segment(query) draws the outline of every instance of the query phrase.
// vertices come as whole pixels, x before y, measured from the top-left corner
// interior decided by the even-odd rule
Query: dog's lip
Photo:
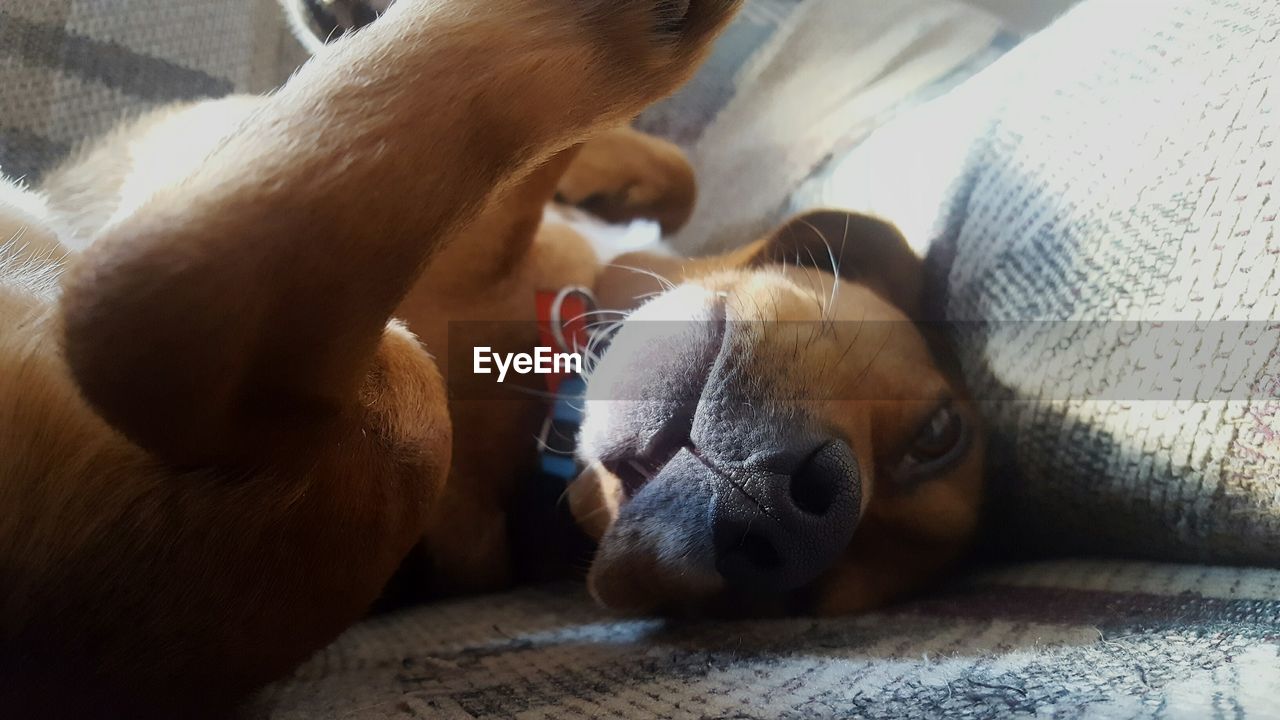
[[[619,480],[625,498],[631,498],[661,470],[669,459],[659,461],[640,456],[628,456],[619,459],[602,462],[604,469],[612,474]]]
[[[728,341],[727,322],[727,306],[724,298],[719,298],[710,308],[710,321],[715,329],[706,344],[713,349],[692,386],[693,391],[681,410],[655,431],[642,448],[599,459],[600,465],[620,481],[624,498],[630,498],[662,470],[681,449],[692,446],[691,431],[696,408]]]

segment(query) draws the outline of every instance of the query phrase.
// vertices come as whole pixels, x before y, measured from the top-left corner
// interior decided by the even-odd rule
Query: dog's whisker
[[[577,518],[580,522],[590,520],[603,515],[607,515],[611,510],[607,507],[599,507],[583,515],[579,518]],[[565,495],[567,498],[567,489]]]
[[[833,309],[838,301],[839,289],[840,285],[839,280],[841,269],[841,263],[834,250],[828,238],[824,234],[819,234],[822,241],[828,252],[829,258],[831,262],[832,272],[832,284],[831,299],[828,307]],[[843,244],[847,238],[849,217],[846,215],[846,222],[842,244],[842,254],[843,252]]]
[[[827,298],[827,292],[821,288],[821,283],[814,290],[816,299],[820,312],[820,322],[824,324],[824,332],[827,330],[826,325],[828,313],[830,309],[830,303]],[[813,266],[817,266],[818,262],[811,249],[807,247],[804,249],[809,256]],[[819,231],[807,222],[805,223],[817,233]],[[825,243],[825,239],[819,233],[819,236]]]
[[[5,277],[36,294],[47,297],[56,291],[58,282],[70,253],[62,246],[33,248],[32,243],[25,241],[30,228],[22,225],[7,241],[0,243],[0,276]]]
[[[603,356],[604,347],[605,340],[602,338],[588,344],[587,348],[585,348],[585,352],[595,360],[600,360]]]
[[[4,249],[13,248],[22,238],[29,229],[25,226],[18,229],[9,240],[3,246]],[[21,250],[25,250],[25,244],[24,247],[16,249],[15,252]]]
[[[759,321],[762,321],[766,318],[762,307],[760,306],[758,298],[753,294],[746,295],[751,301],[755,309],[757,314],[756,316]]]
[[[617,328],[607,327],[600,330],[590,339],[584,347],[580,348],[580,352],[599,359],[603,354],[609,342],[611,342],[613,335],[617,333]]]
[[[530,436],[534,439],[536,448],[539,452],[543,452],[548,451],[549,447],[542,438],[539,434],[534,434]]]
[[[601,354],[598,349],[598,345],[593,342],[589,341],[586,346],[576,347],[576,351],[582,354],[586,360],[598,360]]]
[[[821,283],[818,273],[812,265],[806,266],[801,262],[799,250],[796,250],[796,266],[805,270],[806,278],[808,279],[815,303],[818,307],[821,316],[825,316],[827,310],[824,304],[825,291],[822,290]]]
[[[865,325],[867,311],[864,306],[859,322],[858,327],[847,347],[840,357],[836,364],[837,368],[841,365],[856,345],[863,329]]]
[[[586,329],[590,330],[598,328],[604,328],[621,325],[622,320],[598,320],[585,326]]]
[[[664,277],[652,271],[640,268],[612,263],[608,266],[633,272],[642,275],[650,277],[658,281],[661,287],[668,291],[676,288],[676,284]]]
[[[818,333],[815,329],[811,323],[810,325],[810,330],[809,337],[805,345],[805,351],[808,352],[811,348],[813,344],[817,339]]]
[[[836,289],[834,290],[833,305],[838,302],[839,292],[839,279],[841,276],[840,272],[844,257],[847,244],[850,227],[851,215],[846,214],[845,219],[845,225],[841,242],[841,249],[838,260],[836,260],[836,265],[834,274],[836,279]],[[834,306],[833,308],[833,321],[834,319]]]
[[[594,323],[591,328],[596,330],[591,336],[588,342],[588,346],[592,347],[604,342],[624,326],[625,319],[613,321],[602,321],[598,323]]]
[[[869,373],[874,364],[885,350],[897,327],[897,323],[891,323],[883,341],[880,346],[867,364],[855,379],[850,388],[849,392],[851,393],[857,389]]]
[[[563,322],[566,325],[591,318],[608,315],[619,316],[626,316],[622,311],[607,309],[584,312]]]
[[[841,264],[835,253],[834,249],[826,235],[811,223],[806,220],[802,220],[803,224],[807,226],[821,241],[827,250],[831,264],[832,288],[828,305],[828,311],[824,311],[824,322],[834,319],[828,316],[828,312],[834,309],[838,301],[839,293]],[[844,244],[847,240],[849,218],[846,215],[845,236],[842,240],[842,252],[841,257],[843,257]],[[834,332],[834,326],[830,329]]]

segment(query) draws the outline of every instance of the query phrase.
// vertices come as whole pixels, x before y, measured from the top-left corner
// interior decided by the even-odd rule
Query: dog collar
[[[586,381],[580,373],[565,372],[545,376],[552,404],[539,436],[539,469],[542,476],[562,488],[578,476],[582,469],[576,457],[576,447],[585,409]],[[539,292],[536,299],[540,344],[545,347],[551,347],[562,353],[584,353],[592,341],[591,318],[598,305],[594,296],[586,287],[570,286],[555,292]]]

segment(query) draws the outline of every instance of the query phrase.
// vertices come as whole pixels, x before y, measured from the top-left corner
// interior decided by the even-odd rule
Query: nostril
[[[809,464],[791,479],[790,492],[793,503],[802,511],[817,516],[825,515],[830,509],[836,499],[837,489],[834,484],[818,470],[811,470]]]
[[[736,476],[720,475],[718,470],[700,455],[693,455],[718,480],[709,510],[717,570],[731,590],[767,594],[790,592],[816,579],[839,561],[851,541],[860,518],[862,488],[858,463],[848,442],[829,440],[796,466],[794,458],[803,457],[801,450],[786,460],[788,472],[781,472],[782,461],[773,464],[778,469],[754,473],[747,471]]]
[[[763,535],[758,533],[749,533],[742,540],[738,547],[732,551],[740,554],[757,568],[764,570],[776,569],[783,565],[783,559],[773,542]]]
[[[825,445],[808,458],[790,479],[790,498],[797,508],[810,515],[824,516],[831,510],[849,483],[852,471],[849,460],[853,453],[845,442],[837,440]]]
[[[779,577],[786,574],[789,561],[786,554],[785,538],[772,537],[769,528],[760,526],[770,524],[767,520],[759,518],[743,523],[736,521],[718,524],[715,528],[716,569],[731,585],[740,589],[768,592],[779,584]]]

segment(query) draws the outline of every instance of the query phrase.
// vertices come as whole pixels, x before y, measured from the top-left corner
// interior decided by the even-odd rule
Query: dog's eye
[[[938,408],[916,435],[906,454],[890,474],[894,484],[902,488],[908,488],[943,471],[963,456],[968,444],[965,417],[949,403]]]
[[[963,433],[963,426],[961,417],[949,404],[938,410],[917,436],[910,452],[911,456],[921,463],[934,462],[945,457],[959,444]]]

